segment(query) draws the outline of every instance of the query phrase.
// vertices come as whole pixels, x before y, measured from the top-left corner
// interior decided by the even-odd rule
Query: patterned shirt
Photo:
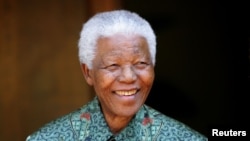
[[[93,101],[90,102],[81,108],[69,114],[59,118],[47,124],[34,133],[27,137],[26,141],[169,141],[207,141],[206,137],[190,128],[182,123],[164,115],[157,111],[146,105],[143,105],[130,122],[119,134],[113,135],[108,126],[106,122],[103,114],[101,110],[99,102],[96,96]]]

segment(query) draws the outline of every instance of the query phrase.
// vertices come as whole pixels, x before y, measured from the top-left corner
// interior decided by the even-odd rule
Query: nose
[[[133,83],[135,80],[136,82],[137,76],[134,70],[131,66],[127,66],[123,68],[119,77],[119,81],[125,83]]]

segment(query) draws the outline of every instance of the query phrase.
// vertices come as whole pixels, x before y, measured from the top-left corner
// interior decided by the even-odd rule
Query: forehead
[[[111,36],[105,37],[100,37],[97,41],[97,53],[104,53],[104,52],[108,54],[116,52],[131,51],[135,52],[133,53],[148,52],[148,50],[149,50],[147,42],[145,38],[141,36],[137,35],[130,35],[116,34]]]

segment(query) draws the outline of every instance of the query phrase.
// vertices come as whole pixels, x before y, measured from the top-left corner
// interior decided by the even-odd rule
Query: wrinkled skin
[[[109,126],[112,132],[116,133],[123,129],[129,122],[139,109],[144,103],[148,95],[153,83],[154,77],[154,69],[146,40],[142,36],[117,34],[112,36],[99,38],[97,45],[96,55],[93,61],[93,68],[89,69],[85,64],[82,64],[82,69],[86,80],[89,85],[93,86],[101,105],[102,111]]]

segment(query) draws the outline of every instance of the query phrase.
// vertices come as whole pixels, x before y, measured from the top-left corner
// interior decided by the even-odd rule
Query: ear
[[[92,86],[93,84],[92,75],[90,74],[90,70],[87,66],[86,64],[81,64],[81,66],[82,72],[87,83]]]

